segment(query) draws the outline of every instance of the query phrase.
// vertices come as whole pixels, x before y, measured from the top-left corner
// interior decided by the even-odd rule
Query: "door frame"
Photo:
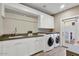
[[[62,35],[63,35],[62,32],[62,26],[63,20],[75,18],[79,19],[79,15],[74,15],[76,16],[72,16],[63,18],[60,19],[60,40],[61,38],[60,46],[65,46],[65,40],[63,40]]]

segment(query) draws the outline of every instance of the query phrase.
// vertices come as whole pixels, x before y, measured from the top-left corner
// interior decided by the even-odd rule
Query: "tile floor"
[[[33,55],[36,56],[66,56],[66,49],[63,47],[58,47],[51,50],[52,51],[45,52],[41,52],[37,54]]]

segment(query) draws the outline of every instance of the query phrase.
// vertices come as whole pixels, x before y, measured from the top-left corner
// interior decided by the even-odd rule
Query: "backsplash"
[[[37,32],[38,31],[37,26],[37,18],[29,17],[25,15],[20,15],[16,13],[16,14],[12,12],[6,12],[6,17],[3,21],[3,26],[4,34],[9,34],[22,33],[27,33],[29,31]]]

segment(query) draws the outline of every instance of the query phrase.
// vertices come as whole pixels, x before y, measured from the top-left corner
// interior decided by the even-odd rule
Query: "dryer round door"
[[[58,35],[56,38],[56,43],[57,45],[60,41],[60,37]]]
[[[48,40],[48,46],[52,46],[54,44],[54,40],[51,36]]]

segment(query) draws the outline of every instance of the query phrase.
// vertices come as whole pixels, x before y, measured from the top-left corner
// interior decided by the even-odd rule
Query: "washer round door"
[[[51,36],[48,40],[48,46],[52,46],[54,42],[54,40]]]
[[[56,43],[58,44],[60,41],[60,37],[58,35],[56,38]]]

